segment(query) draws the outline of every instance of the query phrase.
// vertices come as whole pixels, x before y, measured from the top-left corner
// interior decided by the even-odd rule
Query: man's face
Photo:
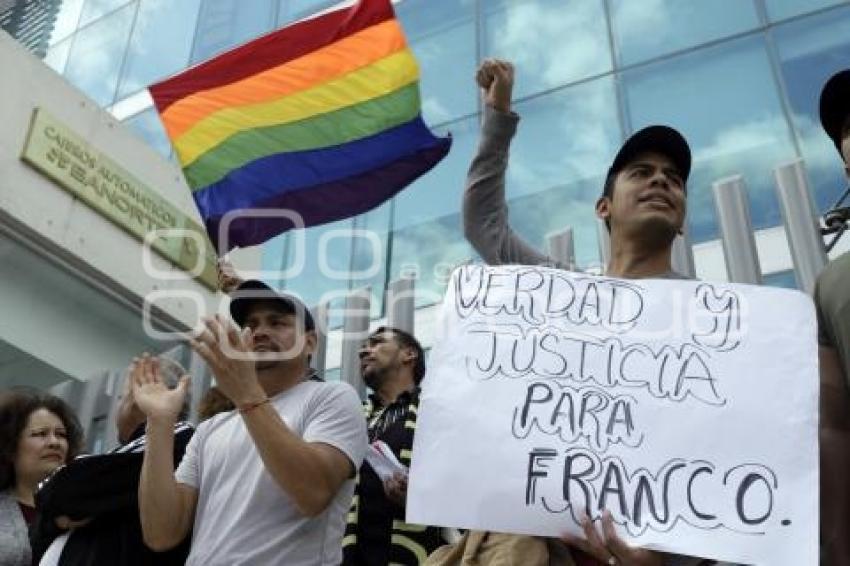
[[[602,198],[597,204],[597,213],[600,217],[609,219],[611,227],[630,227],[655,231],[669,237],[671,241],[680,230],[684,222],[686,211],[686,198],[684,181],[680,172],[671,159],[661,154],[653,152],[647,152],[638,155],[617,173],[612,197]]]
[[[316,336],[314,331],[304,331],[295,314],[283,312],[277,303],[260,301],[250,307],[245,318],[244,326],[251,330],[252,350],[257,354],[256,369],[260,371],[295,361],[305,361],[315,348]]]
[[[392,331],[384,331],[370,336],[361,347],[359,352],[361,375],[367,386],[373,390],[379,388],[386,378],[391,376],[401,368],[405,362],[410,359],[411,354],[410,349],[402,347],[397,341]]]

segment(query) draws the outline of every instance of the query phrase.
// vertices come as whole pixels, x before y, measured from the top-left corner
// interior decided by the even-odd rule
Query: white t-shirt
[[[312,518],[302,515],[288,495],[275,482],[265,468],[240,414],[232,412],[218,415],[200,425],[188,446],[184,457],[175,474],[178,482],[194,487],[198,492],[191,551],[186,566],[274,566],[336,565],[342,561],[341,540],[344,533],[345,519],[353,495],[354,478],[347,480],[324,512]],[[342,382],[304,381],[274,397],[271,402],[291,430],[308,442],[329,444],[342,451],[358,470],[367,445],[367,434],[360,401],[353,388]]]

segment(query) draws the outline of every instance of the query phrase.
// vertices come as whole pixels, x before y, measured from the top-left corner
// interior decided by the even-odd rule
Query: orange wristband
[[[270,402],[270,398],[266,398],[266,399],[248,404],[244,406],[238,408],[239,413],[244,414],[258,407]]]

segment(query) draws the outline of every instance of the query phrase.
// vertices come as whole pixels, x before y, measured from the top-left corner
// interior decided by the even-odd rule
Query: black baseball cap
[[[850,112],[850,69],[835,73],[826,83],[821,93],[819,106],[820,118],[823,129],[832,140],[840,154],[841,151],[841,128],[847,116]]]
[[[678,169],[684,182],[687,182],[691,167],[691,150],[685,138],[674,128],[663,125],[651,125],[636,132],[623,144],[614,159],[609,169],[609,176],[620,171],[638,155],[645,152],[652,151],[668,157]]]
[[[244,327],[244,322],[251,306],[255,303],[261,301],[270,301],[276,303],[284,313],[297,315],[296,317],[303,316],[305,330],[310,331],[315,329],[314,321],[311,313],[304,303],[294,296],[276,291],[266,284],[258,280],[246,280],[231,294],[230,312],[233,319],[240,327]]]

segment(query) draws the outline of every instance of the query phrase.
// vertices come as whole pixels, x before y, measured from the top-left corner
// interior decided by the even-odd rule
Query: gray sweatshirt
[[[491,265],[508,264],[542,265],[565,269],[568,268],[533,247],[516,234],[509,224],[509,214],[505,196],[505,177],[508,164],[509,148],[520,118],[515,112],[506,113],[485,105],[484,119],[478,150],[471,164],[467,177],[463,200],[463,217],[464,235],[486,263]],[[687,556],[665,555],[665,566],[696,566],[700,565],[735,566],[728,563],[721,563]],[[656,277],[671,279],[687,279],[672,270]]]
[[[10,490],[0,491],[0,566],[30,566],[32,558],[27,526],[16,499]]]

